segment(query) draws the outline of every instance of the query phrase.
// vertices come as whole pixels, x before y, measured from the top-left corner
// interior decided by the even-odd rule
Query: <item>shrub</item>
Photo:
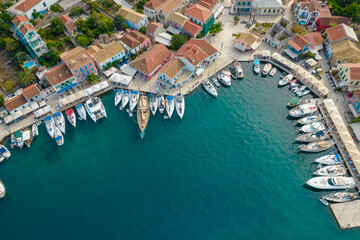
[[[235,15],[234,17],[234,21],[238,22],[240,20],[239,16]]]
[[[50,10],[53,12],[61,12],[65,10],[60,6],[60,5],[56,3],[57,4],[54,4],[50,6]]]

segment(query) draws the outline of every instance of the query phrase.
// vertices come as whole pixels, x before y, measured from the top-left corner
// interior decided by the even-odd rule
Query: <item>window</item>
[[[81,67],[79,68],[82,73],[83,71],[83,69]]]
[[[94,69],[91,69],[92,72],[94,72]]]
[[[85,79],[85,74],[83,73],[82,74],[82,75]]]
[[[358,82],[354,85],[358,85],[359,83],[359,81],[356,81]]]
[[[46,7],[47,6],[45,2],[43,2],[43,6]]]
[[[89,66],[92,67],[92,65],[93,64],[89,63]]]
[[[75,69],[75,73],[77,74],[78,72],[79,71]]]
[[[273,13],[275,13],[275,9],[274,8]]]
[[[87,67],[85,64],[85,67],[84,65],[86,71]]]
[[[79,78],[80,78],[80,75],[76,76]]]

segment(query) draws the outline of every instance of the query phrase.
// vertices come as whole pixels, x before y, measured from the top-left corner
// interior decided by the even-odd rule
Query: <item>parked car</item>
[[[321,72],[324,70],[321,68],[317,68],[319,69],[315,69],[311,72],[314,74],[316,74]]]
[[[246,20],[240,20],[242,21],[240,22],[245,24],[249,22]]]

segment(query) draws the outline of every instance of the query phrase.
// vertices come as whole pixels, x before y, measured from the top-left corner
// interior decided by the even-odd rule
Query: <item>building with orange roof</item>
[[[165,64],[165,65],[158,73],[157,83],[161,86],[165,86],[169,88],[176,88],[181,87],[188,83],[191,78],[194,74],[194,70],[193,66],[190,65],[185,63],[182,59],[178,58],[174,58]]]
[[[149,18],[153,20],[157,20],[163,24],[167,24],[169,17],[172,13],[185,7],[191,1],[187,0],[150,0],[144,7],[144,14],[148,16]]]
[[[242,33],[235,41],[234,43],[234,47],[244,52],[245,51],[253,51],[257,49],[260,43],[261,39],[259,38],[255,35],[251,33]]]
[[[190,21],[203,27],[203,32],[205,35],[209,32],[211,25],[213,25],[215,21],[215,20],[214,16],[211,11],[199,5],[195,4],[185,10],[184,15],[190,18]]]
[[[148,50],[138,57],[133,61],[130,64],[132,67],[138,70],[139,75],[149,80],[151,80],[166,63],[170,60],[171,56],[171,52],[162,44],[155,44]]]
[[[77,28],[74,21],[69,15],[65,14],[60,17],[60,18],[63,23],[64,24],[66,29],[69,33],[74,34]]]
[[[22,90],[22,93],[26,100],[30,102],[37,101],[35,100],[40,100],[40,91],[35,83],[31,85]]]
[[[11,15],[20,16],[24,16],[28,18],[28,19],[32,19],[33,18],[32,13],[35,12],[39,12],[43,14],[44,14],[49,11],[51,5],[52,5],[58,2],[60,0],[19,0],[13,5],[7,9],[8,13]]]
[[[143,27],[147,27],[147,26],[149,23],[148,17],[145,15],[135,11],[131,9],[126,8],[122,7],[118,12],[118,14],[122,16],[125,20],[125,24],[130,28],[136,30],[138,30]]]
[[[360,89],[360,63],[343,63],[338,66],[339,71],[338,74],[340,80],[339,87],[346,86]]]
[[[182,28],[182,33],[187,36],[191,38],[196,38],[201,32],[203,28],[201,26],[190,21],[186,21]]]
[[[296,57],[300,54],[302,54],[308,51],[310,46],[310,43],[303,37],[299,35],[296,35],[293,39],[289,40],[288,43],[287,47],[291,50],[291,52],[287,51],[285,51],[291,58],[295,58]],[[291,54],[292,51],[295,55]]]
[[[77,81],[75,77],[70,70],[65,64],[60,64],[48,70],[44,73],[45,77],[52,87],[57,94],[60,94],[67,90],[68,90],[78,85]]]
[[[4,105],[8,111],[12,114],[27,107],[29,104],[29,103],[22,94],[18,94],[20,95],[15,96],[10,99],[6,101],[5,101]]]
[[[13,27],[17,36],[21,42],[25,47],[33,58],[39,57],[44,54],[48,52],[48,49],[45,43],[40,36],[34,27],[25,16],[15,16],[12,22],[13,23]]]
[[[143,49],[146,49],[151,48],[151,38],[135,30],[129,30],[124,36],[119,39],[119,41],[123,47],[124,47],[127,52],[129,57],[132,55],[136,54]]]
[[[152,42],[155,42],[155,38],[159,36],[159,34],[163,32],[164,30],[163,25],[159,23],[155,22],[153,22],[149,24],[146,30],[146,35],[150,38]]]
[[[334,25],[344,24],[348,25],[350,21],[349,22],[349,18],[342,16],[322,16],[320,15],[316,23],[317,28],[316,31],[322,31],[320,30],[329,28]]]
[[[313,32],[305,34],[304,38],[310,43],[310,48],[315,50],[318,51],[322,49],[323,49],[323,44],[324,40],[322,36],[319,32]]]

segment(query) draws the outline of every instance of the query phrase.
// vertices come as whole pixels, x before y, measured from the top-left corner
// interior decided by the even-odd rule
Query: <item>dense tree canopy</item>
[[[125,30],[126,28],[125,20],[122,16],[118,14],[117,16],[116,14],[113,20],[113,23],[114,27],[120,30]]]
[[[35,78],[35,74],[32,71],[27,68],[25,68],[24,71],[20,71],[18,75],[18,78],[20,82],[23,87],[26,87],[30,85],[35,82],[36,76]]]
[[[171,45],[171,46],[174,50],[178,50],[181,46],[187,42],[187,41],[186,37],[182,34],[176,34],[172,36]]]
[[[63,23],[60,18],[61,17],[55,17],[50,20],[50,26],[51,30],[54,34],[59,35],[63,33],[65,29],[65,27]]]

